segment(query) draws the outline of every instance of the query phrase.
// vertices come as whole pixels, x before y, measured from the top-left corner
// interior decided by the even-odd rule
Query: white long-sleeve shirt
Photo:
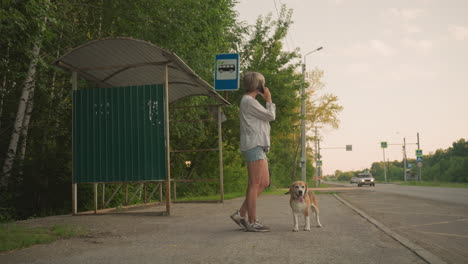
[[[270,146],[270,126],[269,122],[275,120],[276,112],[276,107],[274,103],[266,103],[266,108],[261,105],[256,99],[248,95],[244,95],[240,104],[240,150],[245,151],[259,146],[268,147]]]

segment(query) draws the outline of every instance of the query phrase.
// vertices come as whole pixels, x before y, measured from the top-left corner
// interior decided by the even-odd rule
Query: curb
[[[373,224],[378,228],[388,235],[407,248],[413,252],[422,259],[428,263],[433,264],[447,264],[438,257],[407,239],[407,238],[403,237],[373,218],[368,215],[361,210],[355,207],[348,202],[342,198],[335,194],[334,195],[336,199],[337,199],[354,211]]]

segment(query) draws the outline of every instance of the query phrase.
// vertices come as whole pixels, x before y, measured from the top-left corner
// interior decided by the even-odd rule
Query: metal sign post
[[[421,166],[417,166],[419,167],[419,180],[421,183],[422,178],[422,174],[421,170],[422,166],[422,162],[421,162]],[[419,150],[420,148],[419,133],[418,131],[417,136],[417,146]],[[421,155],[421,159],[422,161],[422,149],[420,153]]]
[[[384,168],[384,177],[386,183],[387,181],[387,171],[386,167],[385,154],[385,148],[387,148],[387,142],[381,142],[381,147],[383,151],[383,158],[384,164],[383,162]]]
[[[418,179],[420,183],[422,180],[422,174],[421,169],[423,164],[422,163],[423,153],[421,148],[420,150],[419,133],[417,133],[417,145],[418,149],[414,152],[416,152],[416,156],[418,160],[419,175]]]
[[[165,88],[164,97],[164,104],[165,126],[166,148],[166,163],[167,161],[166,170],[166,213],[168,216],[171,215],[171,170],[170,163],[171,165],[170,156],[170,132],[169,127],[170,129],[169,116],[169,79],[168,64],[165,64],[164,75],[164,90]]]
[[[386,180],[386,171],[385,148],[386,148],[390,145],[399,145],[403,146],[403,157],[404,181],[407,181],[407,169],[406,171],[407,164],[406,145],[417,145],[417,149],[415,152],[416,158],[417,156],[417,161],[421,163],[420,167],[418,164],[419,170],[419,181],[421,181],[421,176],[422,158],[423,154],[419,144],[419,133],[417,133],[417,143],[408,143],[406,142],[406,138],[403,138],[403,144],[399,144],[395,143],[389,144],[388,142],[384,141],[380,142],[381,147],[383,151],[384,161],[384,170],[385,182]]]
[[[72,163],[72,215],[77,215],[78,211],[77,206],[77,185],[75,177],[77,176],[73,174],[73,169],[75,165],[73,161]],[[72,71],[72,94],[74,94],[74,92],[78,90],[78,83],[77,76],[78,76],[76,71]],[[74,137],[74,129],[75,127],[74,122],[76,122],[76,119],[74,111],[72,113],[72,140]],[[72,154],[73,152],[73,145],[75,144],[72,144]],[[75,97],[72,98],[75,99]],[[97,193],[97,191],[94,192]]]

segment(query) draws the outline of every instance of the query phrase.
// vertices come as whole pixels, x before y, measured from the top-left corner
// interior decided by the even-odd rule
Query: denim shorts
[[[257,146],[257,147],[250,149],[246,151],[242,151],[242,153],[248,162],[250,162],[258,160],[267,159],[266,154],[266,153],[268,150],[269,149],[261,146]]]

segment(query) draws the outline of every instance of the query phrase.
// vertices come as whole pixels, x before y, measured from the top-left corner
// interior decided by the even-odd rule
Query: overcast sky
[[[270,13],[276,18],[282,3],[293,10],[293,24],[284,47],[290,51],[299,46],[302,55],[322,45],[325,49],[307,56],[307,69],[318,68],[324,70],[326,87],[323,92],[335,93],[344,109],[340,116],[341,126],[336,130],[325,128],[319,131],[323,139],[321,147],[343,147],[343,150],[322,150],[324,174],[332,174],[336,170],[361,170],[369,167],[375,161],[383,161],[383,156],[380,141],[402,144],[405,136],[407,143],[416,143],[416,133],[420,134],[421,148],[425,154],[450,147],[453,142],[461,138],[468,139],[468,0],[323,0],[319,1],[307,0],[241,0],[236,8],[240,20],[253,24],[258,16]],[[402,160],[402,146],[392,144],[386,151],[386,157],[390,160]],[[415,158],[416,145],[407,145],[407,158]],[[347,153],[344,149],[346,144],[353,144],[353,151]],[[274,87],[270,88],[274,99]]]

